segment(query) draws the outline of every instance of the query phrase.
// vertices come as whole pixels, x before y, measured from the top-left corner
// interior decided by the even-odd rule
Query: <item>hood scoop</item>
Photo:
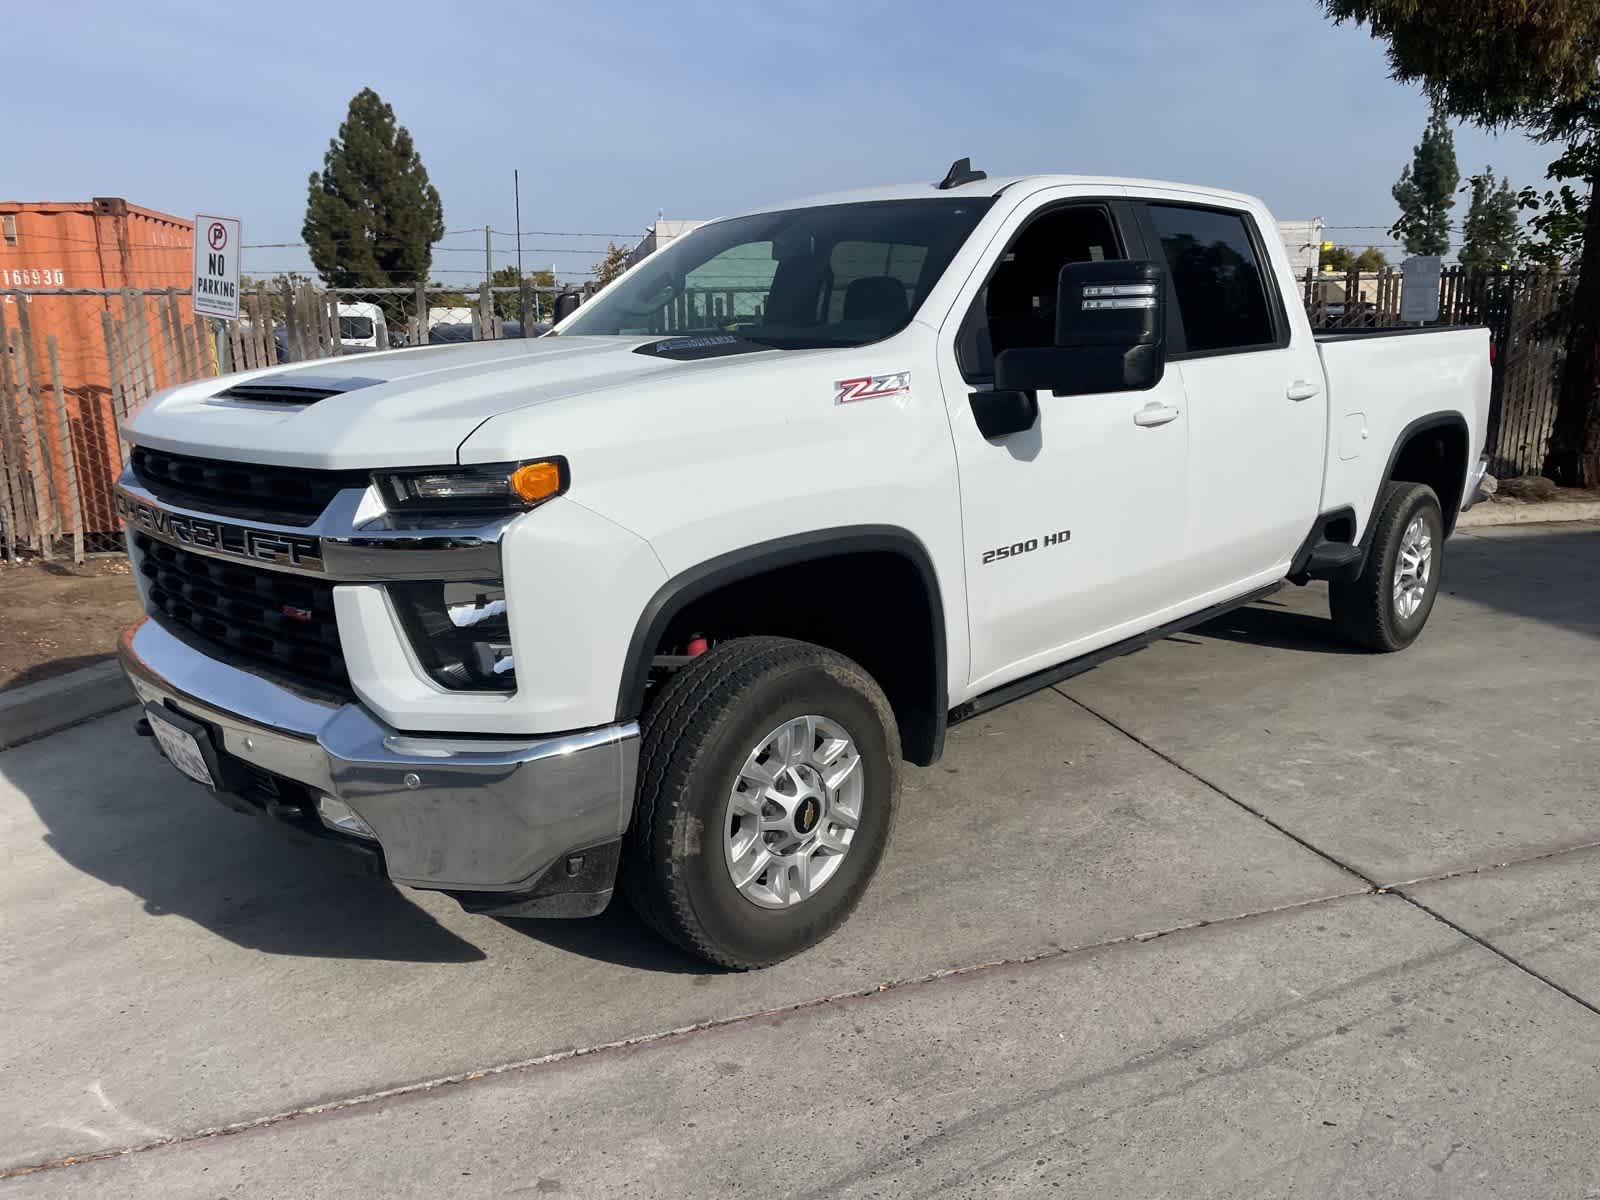
[[[212,398],[285,406],[305,407],[329,397],[384,382],[380,379],[287,373],[282,375],[250,380],[232,385]]]

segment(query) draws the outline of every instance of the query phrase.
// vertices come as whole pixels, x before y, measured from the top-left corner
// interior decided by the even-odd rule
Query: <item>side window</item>
[[[889,280],[900,285],[909,311],[927,252],[927,247],[922,245],[856,241],[840,241],[835,245],[829,258],[831,285],[826,319],[830,323],[839,323],[845,319],[846,302],[853,285],[858,298],[875,288],[884,292],[886,305],[893,307],[897,302],[888,298]],[[861,284],[862,279],[878,281],[870,284]]]
[[[1099,205],[1080,205],[1050,210],[1036,217],[1013,238],[965,321],[956,348],[964,376],[970,381],[992,379],[994,355],[1011,348],[1048,347],[1054,344],[1057,291],[1061,269],[1070,263],[1115,260],[1126,257],[1109,213]]]
[[[1276,342],[1263,265],[1257,253],[1245,216],[1240,213],[1151,203],[1147,208],[1173,283],[1189,352],[1201,353],[1270,346]]]

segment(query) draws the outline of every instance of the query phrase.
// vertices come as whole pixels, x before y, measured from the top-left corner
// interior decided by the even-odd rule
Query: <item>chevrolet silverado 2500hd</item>
[[[1313,336],[1269,212],[1251,197],[1187,185],[1065,176],[989,179],[960,162],[941,183],[836,195],[710,223],[639,263],[543,338],[409,349],[252,372],[170,388],[133,416],[119,505],[147,619],[124,634],[120,654],[163,753],[231,805],[354,847],[397,883],[446,892],[484,914],[582,916],[600,911],[619,884],[649,923],[690,951],[732,968],[768,964],[817,942],[848,917],[881,859],[895,815],[902,763],[938,758],[948,725],[1293,581],[1329,579],[1333,622],[1353,642],[1379,652],[1404,649],[1428,621],[1450,530],[1477,490],[1489,392],[1489,339],[1480,329]]]

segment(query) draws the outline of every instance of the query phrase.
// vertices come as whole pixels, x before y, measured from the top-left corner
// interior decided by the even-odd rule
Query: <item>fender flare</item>
[[[934,735],[922,752],[936,758],[942,745],[948,710],[948,681],[946,628],[941,591],[931,557],[921,540],[905,528],[888,525],[861,525],[820,529],[783,537],[728,551],[682,571],[661,586],[645,606],[636,623],[623,666],[616,708],[617,721],[635,721],[642,711],[653,655],[673,618],[689,604],[729,584],[774,569],[841,554],[887,552],[905,559],[918,572],[928,599],[932,643],[933,693],[923,699],[934,725]]]
[[[1467,447],[1467,457],[1463,464],[1463,479],[1470,475],[1472,438],[1469,424],[1461,412],[1437,411],[1417,418],[1408,423],[1394,440],[1365,522],[1360,543],[1363,549],[1363,567],[1366,550],[1370,544],[1373,526],[1384,491],[1384,485],[1391,481],[1394,469],[1405,446],[1418,434],[1436,428],[1455,426],[1463,432]],[[1461,495],[1439,498],[1445,522],[1445,537],[1451,536],[1461,505]]]

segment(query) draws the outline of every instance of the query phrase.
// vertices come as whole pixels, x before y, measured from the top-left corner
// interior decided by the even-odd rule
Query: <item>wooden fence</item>
[[[1475,272],[1458,266],[1446,269],[1441,277],[1438,325],[1485,325],[1491,330],[1494,366],[1487,446],[1493,474],[1503,477],[1540,473],[1554,421],[1572,280],[1556,272],[1533,270]],[[1301,279],[1302,300],[1315,329],[1390,328],[1399,326],[1404,279],[1397,269],[1381,272],[1340,274],[1308,272]]]
[[[12,560],[24,552],[46,558],[121,550],[121,532],[113,501],[113,484],[128,458],[120,427],[149,396],[163,388],[228,373],[336,356],[349,352],[340,335],[339,304],[354,301],[377,306],[389,319],[376,325],[402,343],[428,343],[431,334],[475,341],[524,334],[516,315],[550,311],[551,293],[539,295],[531,286],[333,290],[304,285],[253,289],[241,296],[241,320],[215,324],[192,317],[186,290],[0,289],[0,555]],[[455,308],[464,301],[470,319],[445,329],[429,330],[429,305]],[[526,334],[543,328],[529,320]]]

